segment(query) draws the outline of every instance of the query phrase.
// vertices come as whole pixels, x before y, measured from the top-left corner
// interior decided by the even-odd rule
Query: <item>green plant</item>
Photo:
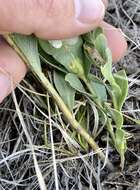
[[[127,142],[126,140],[128,136],[123,127],[124,118],[121,110],[128,92],[128,82],[126,74],[124,70],[122,70],[116,73],[112,73],[112,55],[107,45],[107,41],[101,28],[97,28],[96,30],[82,36],[73,39],[58,41],[44,41],[33,36],[25,36],[17,34],[12,34],[4,35],[5,38],[9,43],[21,57],[40,81],[45,88],[52,96],[63,113],[68,122],[77,132],[73,131],[71,133],[84,150],[88,150],[89,144],[92,149],[97,151],[99,147],[94,140],[98,135],[100,131],[94,128],[92,132],[88,123],[87,115],[89,114],[89,106],[93,106],[96,111],[96,128],[99,124],[98,121],[109,131],[112,143],[120,155],[121,159],[121,166],[123,169],[124,163],[124,156],[127,149]],[[52,70],[53,82],[46,77],[42,70],[41,63],[51,66]],[[73,112],[75,108],[75,100],[79,99],[79,101],[86,100],[86,106],[81,106],[75,116],[74,116]],[[98,68],[100,77],[98,77],[91,73],[91,68],[93,64]],[[103,161],[105,160],[105,156],[103,152],[99,150],[98,154]],[[114,168],[108,159],[107,163],[109,168]]]

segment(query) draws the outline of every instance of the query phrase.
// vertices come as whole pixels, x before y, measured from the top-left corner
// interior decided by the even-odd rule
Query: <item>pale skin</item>
[[[0,0],[0,33],[15,32],[28,35],[33,33],[38,37],[45,39],[61,39],[68,38],[82,34],[87,32],[91,30],[100,25],[104,28],[105,33],[108,40],[108,44],[112,52],[114,61],[118,61],[125,53],[127,48],[127,44],[122,34],[119,30],[108,24],[103,21],[105,10],[108,4],[107,0],[43,0]],[[10,79],[14,81],[15,86],[23,79],[27,71],[26,66],[20,58],[8,44],[1,38],[0,43],[0,103],[11,91]]]

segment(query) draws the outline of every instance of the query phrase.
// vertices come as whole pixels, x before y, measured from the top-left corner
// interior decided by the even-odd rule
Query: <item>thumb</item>
[[[4,1],[0,0],[0,29],[1,33],[4,32],[14,32],[26,34],[30,34],[33,33],[39,37],[49,39],[57,39],[66,38],[78,35],[87,32],[97,26],[104,17],[105,8],[102,0],[29,0],[6,0]]]

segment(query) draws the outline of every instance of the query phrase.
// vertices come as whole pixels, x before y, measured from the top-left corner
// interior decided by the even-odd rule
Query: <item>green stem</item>
[[[113,129],[111,122],[111,119],[108,119],[107,125],[107,129],[109,132],[112,139],[114,145],[115,145],[115,141],[116,141]]]
[[[101,160],[104,161],[105,161],[105,156],[103,152],[102,151],[98,151],[100,149],[99,147],[94,140],[88,133],[76,120],[63,101],[57,92],[49,81],[43,73],[37,73],[30,65],[30,63],[28,59],[21,51],[18,47],[13,41],[10,36],[11,35],[3,35],[3,36],[6,40],[14,49],[19,55],[25,63],[29,66],[32,71],[39,79],[45,88],[52,96],[56,102],[60,109],[63,113],[65,117],[66,117],[68,121],[75,130],[85,139],[94,151],[97,151],[97,153]],[[113,168],[112,162],[111,164],[109,160],[107,160],[107,165],[110,170],[113,170],[114,166]]]

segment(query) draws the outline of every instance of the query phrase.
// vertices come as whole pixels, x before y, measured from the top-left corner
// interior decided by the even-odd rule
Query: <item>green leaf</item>
[[[124,167],[124,163],[125,157],[124,155],[127,149],[127,146],[126,135],[125,131],[121,129],[117,129],[115,134],[116,138],[115,142],[115,146],[121,157],[121,167],[123,168]]]
[[[108,111],[111,115],[111,117],[114,121],[116,125],[116,127],[121,129],[123,125],[123,121],[124,121],[122,113],[117,110],[114,109],[109,106],[111,105],[105,104],[106,107]]]
[[[36,37],[32,36],[28,36],[17,34],[12,34],[11,36],[14,42],[24,55],[26,59],[28,59],[29,64],[30,62],[30,65],[28,65],[34,69],[34,71],[38,73],[38,72],[42,73],[41,65],[39,57],[38,48],[38,42]]]
[[[116,85],[109,87],[110,86],[106,86],[107,89],[109,94],[111,95],[109,96],[111,96],[114,108],[115,109],[119,111],[120,111],[119,106],[119,99],[121,95],[121,91],[119,87],[118,89],[118,86],[114,86]]]
[[[116,145],[118,152],[124,154],[126,151],[127,147],[126,138],[126,134],[125,136],[126,132],[125,131],[121,129],[117,129],[115,134],[116,136]]]
[[[75,95],[76,91],[70,86],[68,82],[65,81],[65,75],[61,73],[57,72],[54,71],[54,83],[57,90],[65,103],[69,108],[71,111],[72,112],[74,107],[75,101]]]
[[[112,117],[116,124],[116,127],[121,129],[123,127],[123,123],[124,121],[122,113],[114,109],[111,109],[111,111]]]
[[[91,87],[92,87],[94,92],[95,92],[97,96],[100,101],[105,102],[107,101],[107,92],[105,87],[102,83],[95,81],[91,80],[90,83]]]
[[[76,43],[77,44],[70,43],[69,44],[67,40],[63,41],[62,46],[59,48],[55,48],[54,45],[52,45],[49,41],[39,40],[39,43],[41,47],[46,53],[50,55],[57,61],[61,64],[69,71],[70,71],[69,65],[70,67],[71,62],[76,59],[80,59],[81,61],[81,65],[82,63],[82,46],[83,42],[81,37],[79,37]]]
[[[114,75],[115,80],[116,82],[119,86],[121,90],[121,95],[118,101],[118,106],[120,111],[121,110],[126,98],[128,94],[128,79],[125,71],[123,70],[120,71],[115,74]]]
[[[99,52],[100,56],[104,59],[102,60],[106,60],[107,59],[106,54],[106,49],[108,48],[107,41],[107,40],[104,34],[100,33],[102,34],[100,34],[96,37],[95,44],[95,49]]]
[[[70,73],[66,75],[65,80],[69,83],[71,87],[78,91],[82,93],[86,93],[85,89],[83,85],[80,80],[75,74]]]
[[[107,63],[105,65],[101,67],[101,71],[105,79],[110,83],[111,87],[109,88],[108,89],[109,92],[112,97],[114,106],[114,108],[120,111],[120,102],[119,100],[122,95],[122,92],[120,87],[115,80],[115,79],[112,73],[112,57],[111,52],[107,47],[106,51],[107,59]]]
[[[105,65],[101,67],[101,71],[105,79],[108,80],[111,85],[113,85],[115,82],[114,78],[112,74],[112,54],[110,50],[110,49],[107,48],[105,51],[106,51],[107,59],[107,61]]]

